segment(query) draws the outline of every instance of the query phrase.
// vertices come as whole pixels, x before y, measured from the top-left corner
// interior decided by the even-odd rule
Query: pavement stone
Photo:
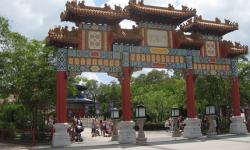
[[[56,148],[49,145],[44,145],[31,147],[27,147],[18,145],[11,145],[0,143],[0,150],[25,150],[29,149],[34,150],[84,150],[88,149],[105,150],[119,150],[123,149],[130,150],[202,150],[224,150],[222,149],[231,150],[250,150],[250,134],[244,135],[235,135],[231,134],[221,135],[211,138],[204,137],[197,139],[188,139],[181,137],[175,138],[171,137],[171,133],[164,131],[146,131],[145,134],[148,139],[147,145],[143,146],[132,144],[120,144],[116,141],[110,141],[112,137],[103,137],[101,136],[91,137],[91,129],[86,128],[82,135],[85,141],[81,142],[76,142],[72,143],[70,147],[60,147]]]

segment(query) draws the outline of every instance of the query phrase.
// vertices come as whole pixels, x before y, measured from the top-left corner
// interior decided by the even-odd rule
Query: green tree
[[[32,112],[33,120],[34,125],[37,121],[37,116],[41,116],[46,110],[54,108],[55,96],[55,69],[53,64],[54,60],[55,48],[45,46],[45,43],[34,40],[29,41],[23,36],[18,33],[12,32],[8,30],[8,25],[6,20],[0,17],[0,23],[3,27],[5,31],[1,38],[4,39],[7,39],[7,43],[3,39],[1,43],[3,49],[0,53],[0,97],[5,99],[9,96],[13,94],[18,103],[22,104],[26,107]]]

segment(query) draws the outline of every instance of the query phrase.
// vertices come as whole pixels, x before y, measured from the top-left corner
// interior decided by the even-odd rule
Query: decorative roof
[[[177,33],[177,38],[179,42],[179,48],[183,48],[186,49],[190,48],[191,49],[195,49],[200,50],[200,48],[204,45],[204,41],[201,34],[197,33],[193,33],[190,35],[185,35],[183,32],[179,31]]]
[[[241,45],[241,44],[237,42],[233,43],[230,41],[223,41],[222,44],[226,50],[227,51],[227,55],[230,56],[235,56],[245,54],[249,53],[248,52],[248,46],[244,45]]]
[[[225,19],[225,21],[223,24],[219,18],[215,18],[215,21],[211,21],[202,19],[202,16],[197,16],[192,19],[189,20],[184,24],[180,26],[180,29],[185,32],[199,32],[203,34],[208,34],[213,35],[222,36],[226,34],[235,30],[238,30],[238,23],[229,21],[230,20]]]
[[[129,5],[124,9],[127,9],[128,12],[129,10],[130,18],[133,20],[137,22],[143,21],[146,22],[162,23],[165,24],[178,25],[182,23],[184,21],[196,15],[196,9],[189,8],[185,6],[182,6],[182,10],[178,10],[173,7],[173,5],[169,4],[168,7],[159,7],[147,5],[144,5],[143,0],[139,1],[141,2],[136,3],[136,1],[129,2]]]
[[[132,27],[134,28],[132,29],[121,29],[119,25],[112,27],[112,33],[113,43],[117,43],[132,44],[139,45],[142,39],[142,36],[140,31],[139,28]]]
[[[82,98],[77,97],[75,98],[67,98],[67,103],[74,103],[81,104],[79,103],[86,104],[94,104],[94,101],[91,100],[87,98],[84,98],[80,97]]]
[[[78,4],[74,1],[69,2],[69,0],[66,4],[66,9],[65,11],[61,13],[61,21],[69,21],[77,23],[85,22],[87,23],[106,24],[112,24],[110,25],[116,24],[123,20],[128,18],[128,13],[120,7],[119,6],[115,6],[115,9],[113,9],[109,6],[106,3],[104,7],[105,8],[86,6],[84,3],[84,1],[78,3]]]
[[[78,41],[78,29],[72,27],[71,31],[69,31],[67,26],[64,28],[62,28],[59,26],[49,30],[47,39],[46,39],[48,44],[57,46],[58,47],[64,47],[66,46],[77,47]]]

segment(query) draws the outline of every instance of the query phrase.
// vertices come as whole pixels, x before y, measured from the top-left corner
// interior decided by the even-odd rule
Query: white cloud
[[[69,23],[60,23],[60,14],[65,8],[65,4],[67,0],[5,0],[1,0],[0,11],[0,16],[4,16],[9,20],[12,30],[19,32],[32,39],[34,38],[40,40],[44,39],[47,35],[48,30],[56,25],[73,25]],[[237,41],[250,46],[250,42],[249,38],[250,32],[249,28],[250,22],[250,1],[248,0],[182,0],[144,0],[144,4],[167,7],[168,3],[172,3],[176,8],[181,8],[181,5],[185,5],[189,7],[197,8],[197,14],[202,15],[206,19],[213,19],[218,16],[222,20],[227,19],[238,22],[240,26],[239,30],[229,34],[225,36],[225,39],[229,39],[233,41]],[[107,75],[97,74],[92,73],[90,74],[88,73],[85,75],[91,79],[95,79],[99,81],[106,82],[112,81],[115,78],[108,78]],[[108,0],[107,3],[112,6],[116,5],[120,5],[122,8],[128,4],[128,0]],[[127,28],[132,28],[133,23],[126,21],[122,22],[122,27]],[[88,5],[95,6],[95,0],[85,0],[85,4]],[[145,69],[141,72],[146,73],[150,71],[150,69]],[[134,76],[139,74],[137,71]]]
[[[142,74],[148,74],[150,71],[155,70],[168,72],[170,75],[173,75],[173,71],[168,69],[163,69],[149,68],[143,68],[143,69],[139,71],[133,72],[132,77],[137,77]]]
[[[100,78],[97,76],[97,73],[88,72],[85,72],[81,73],[81,76],[86,78],[90,80],[95,80],[99,82],[101,82]]]
[[[61,23],[60,20],[60,14],[64,9],[65,11],[65,5],[67,1],[68,0],[16,0],[12,1],[8,0],[1,0],[0,11],[0,15],[6,17],[9,21],[12,30],[19,32],[24,35],[32,39],[34,38],[40,40],[44,39],[47,36],[48,30],[56,25],[65,24],[69,24],[67,23]],[[94,0],[85,0],[85,4],[94,6],[95,5]]]

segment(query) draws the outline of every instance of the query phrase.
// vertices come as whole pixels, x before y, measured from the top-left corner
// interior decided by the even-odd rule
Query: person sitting
[[[106,136],[104,137],[110,137],[112,133],[112,128],[110,122],[106,122],[105,133]]]

